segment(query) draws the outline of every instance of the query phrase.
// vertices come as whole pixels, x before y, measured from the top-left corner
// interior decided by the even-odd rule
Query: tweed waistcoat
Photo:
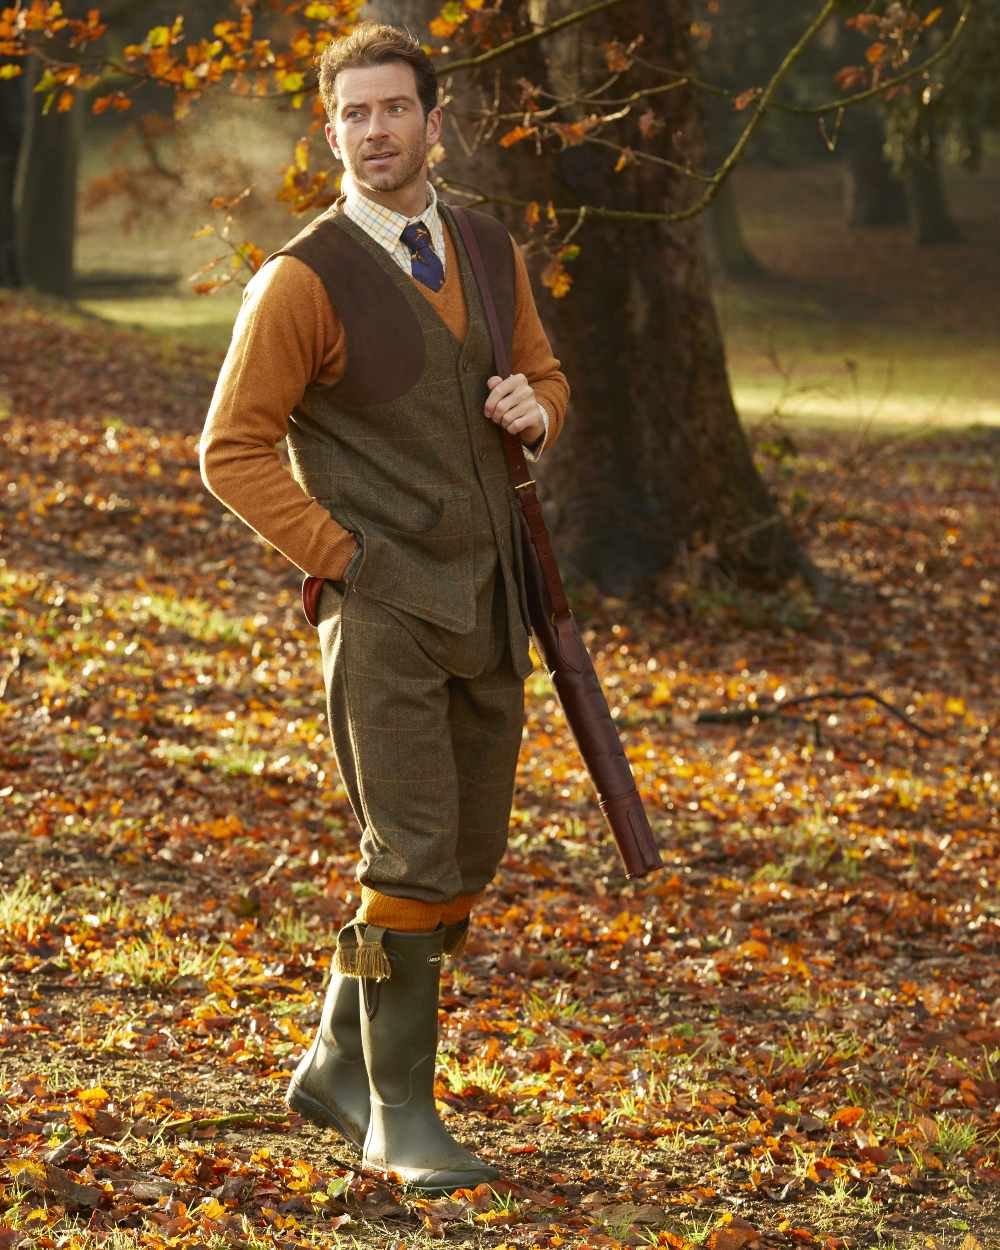
[[[294,255],[317,272],[346,331],[347,366],[336,386],[311,385],[290,417],[287,443],[293,476],[341,524],[361,537],[362,560],[351,580],[351,590],[401,610],[442,629],[465,635],[475,627],[477,597],[499,568],[506,591],[512,660],[520,676],[530,673],[520,529],[499,427],[483,415],[488,379],[495,371],[489,329],[467,252],[446,205],[439,206],[453,239],[468,316],[468,332],[460,343],[416,286],[379,244],[340,211],[340,201],[275,254]],[[513,331],[514,269],[509,234],[499,221],[476,212],[473,220],[484,254],[508,345]]]

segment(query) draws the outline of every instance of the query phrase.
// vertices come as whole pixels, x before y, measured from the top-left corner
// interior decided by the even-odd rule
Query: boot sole
[[[284,1102],[304,1118],[320,1127],[333,1129],[360,1150],[364,1139],[351,1130],[344,1121],[333,1112],[328,1105],[310,1096],[299,1085],[291,1085],[285,1095]]]
[[[503,1179],[503,1174],[497,1169],[488,1166],[478,1173],[449,1172],[445,1169],[440,1169],[436,1174],[432,1172],[423,1178],[417,1177],[409,1178],[394,1169],[375,1166],[363,1163],[363,1171],[369,1175],[377,1176],[381,1179],[397,1184],[406,1191],[429,1193],[451,1193],[458,1189],[473,1188],[480,1184]]]

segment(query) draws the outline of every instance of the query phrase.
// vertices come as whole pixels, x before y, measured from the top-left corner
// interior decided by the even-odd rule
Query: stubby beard
[[[356,185],[382,193],[393,193],[408,186],[418,179],[424,167],[428,152],[426,136],[422,136],[418,143],[398,146],[387,145],[383,148],[363,149],[351,154],[349,162],[345,162],[347,170]],[[382,167],[368,159],[380,152],[393,153],[387,164]]]

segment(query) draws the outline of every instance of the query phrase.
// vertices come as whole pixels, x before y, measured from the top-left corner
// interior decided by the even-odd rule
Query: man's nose
[[[382,112],[374,109],[370,115],[368,129],[367,127],[366,138],[370,139],[377,138],[384,136],[386,132],[385,124]]]

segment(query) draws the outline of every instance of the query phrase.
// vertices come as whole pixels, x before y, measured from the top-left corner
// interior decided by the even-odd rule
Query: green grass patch
[[[79,305],[87,311],[125,328],[144,329],[196,348],[216,352],[225,352],[230,342],[234,320],[238,311],[240,290],[203,297],[172,292],[134,297],[110,297],[82,300]]]

